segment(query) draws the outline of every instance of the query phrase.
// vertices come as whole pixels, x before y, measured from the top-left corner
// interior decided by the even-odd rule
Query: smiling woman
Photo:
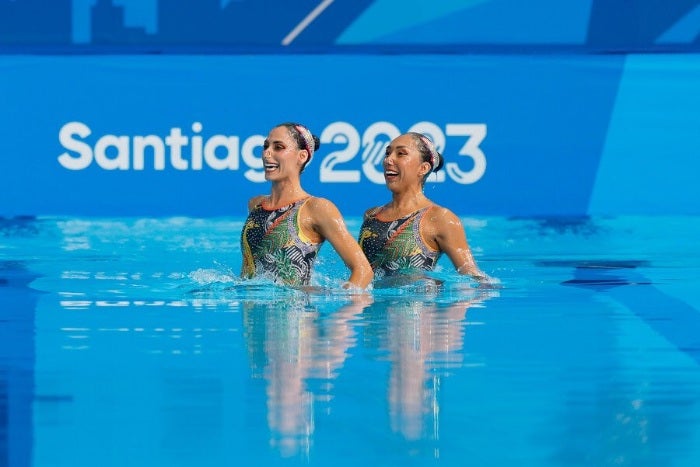
[[[421,133],[409,132],[394,139],[386,149],[383,165],[387,188],[392,192],[392,200],[387,204],[367,210],[360,232],[359,242],[371,265],[378,280],[390,279],[393,285],[398,278],[413,278],[425,271],[432,271],[442,253],[446,253],[458,272],[470,276],[481,283],[491,283],[496,282],[478,268],[466,239],[466,234],[459,218],[448,209],[437,205],[425,196],[422,189],[429,174],[440,170],[444,162],[442,157],[430,139]]]
[[[242,231],[241,240],[243,257],[242,276],[248,278],[267,276],[280,283],[295,286],[311,286],[311,273],[319,250],[325,240],[329,241],[352,273],[343,287],[365,288],[372,280],[372,270],[363,253],[349,232],[337,207],[327,199],[313,197],[302,188],[299,177],[320,145],[319,139],[304,126],[296,123],[283,123],[273,128],[264,143],[263,159],[265,179],[272,183],[271,194],[253,197],[249,202],[249,214]]]

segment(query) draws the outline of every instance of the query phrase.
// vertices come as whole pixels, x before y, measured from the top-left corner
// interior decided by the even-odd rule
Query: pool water
[[[554,219],[463,218],[479,266],[501,282],[499,289],[483,289],[455,273],[444,257],[434,275],[445,282],[440,290],[423,283],[356,294],[340,289],[348,274],[329,244],[322,247],[311,292],[282,288],[264,280],[239,281],[241,218],[22,218],[0,219],[0,466],[178,466],[267,465],[682,466],[700,466],[700,217],[621,217]],[[356,236],[361,220],[350,217],[348,226]]]

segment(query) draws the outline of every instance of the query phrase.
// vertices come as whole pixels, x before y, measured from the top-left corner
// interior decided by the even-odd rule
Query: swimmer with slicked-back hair
[[[383,163],[386,185],[393,195],[391,201],[384,205],[368,209],[365,213],[359,236],[359,243],[373,269],[377,282],[400,283],[408,281],[414,277],[421,277],[423,272],[433,270],[441,254],[446,254],[459,274],[469,275],[481,284],[489,285],[497,282],[481,270],[477,265],[467,241],[465,231],[459,218],[451,211],[434,203],[424,195],[423,188],[428,175],[439,170],[444,163],[442,156],[428,137],[420,133],[410,132],[399,136],[387,146]]]
[[[365,289],[373,278],[372,269],[357,243],[349,232],[338,208],[330,200],[312,196],[301,187],[300,176],[320,144],[320,140],[303,125],[296,123],[284,123],[274,127],[269,133],[264,143],[263,156],[265,179],[272,183],[270,195],[255,196],[248,201],[249,214],[242,230],[241,241],[243,258],[242,277],[247,278],[266,275],[278,283],[293,286],[309,286],[315,260],[322,244],[328,240],[350,271],[350,276],[342,287]]]

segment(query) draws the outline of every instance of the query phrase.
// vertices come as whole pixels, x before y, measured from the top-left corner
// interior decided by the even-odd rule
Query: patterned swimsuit
[[[255,206],[250,212],[242,230],[241,243],[243,258],[242,276],[248,278],[260,275],[270,276],[273,280],[289,285],[309,285],[313,264],[322,243],[314,243],[303,237],[299,223],[299,211],[301,207],[309,198],[305,198],[294,203],[272,211],[264,209],[261,203]]]
[[[374,271],[376,278],[380,278],[402,274],[415,274],[416,272],[433,270],[442,252],[430,248],[423,239],[419,229],[421,220],[430,207],[430,206],[414,212],[404,217],[390,221],[382,221],[376,217],[382,208],[377,208],[366,215],[360,230],[359,243]]]

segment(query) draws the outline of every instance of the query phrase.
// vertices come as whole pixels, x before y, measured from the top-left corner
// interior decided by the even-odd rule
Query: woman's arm
[[[434,238],[440,250],[444,252],[450,259],[459,274],[468,275],[480,282],[492,282],[493,280],[478,267],[468,244],[464,228],[459,218],[449,210],[445,208],[438,207],[433,209],[435,213],[431,212],[429,220],[429,229],[432,228],[435,233]]]
[[[328,200],[321,198],[312,198],[302,209],[300,216],[308,216],[311,228],[319,235],[330,243],[349,269],[351,273],[348,282],[352,285],[362,289],[366,288],[373,278],[373,272],[369,263],[356,240],[349,232],[340,212],[334,204]]]

